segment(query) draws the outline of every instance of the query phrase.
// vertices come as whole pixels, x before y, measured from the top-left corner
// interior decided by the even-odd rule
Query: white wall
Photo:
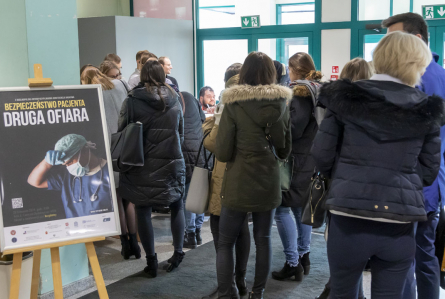
[[[334,30],[322,30],[322,51],[321,62],[322,66],[321,70],[324,75],[324,80],[329,80],[331,77],[331,75],[339,75],[343,67],[346,63],[350,61],[350,43],[351,29],[336,29]],[[339,74],[332,74],[332,66],[340,66]]]
[[[351,21],[351,0],[322,0],[322,22],[336,22]]]
[[[177,79],[181,91],[186,91],[193,93],[194,89],[193,40],[193,21],[186,20],[122,17],[118,16],[116,19],[116,53],[122,58],[122,73],[127,80],[136,67],[135,56],[138,51],[146,49],[160,57],[167,56],[171,59],[173,67],[171,75]]]

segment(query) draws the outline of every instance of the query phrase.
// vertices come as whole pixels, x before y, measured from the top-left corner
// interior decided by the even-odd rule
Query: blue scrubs
[[[54,190],[61,191],[61,196],[65,210],[66,218],[72,218],[86,216],[103,213],[113,212],[113,208],[110,181],[109,176],[108,166],[106,163],[102,168],[102,170],[90,176],[85,176],[77,178],[71,175],[64,166],[56,167],[50,171],[47,179],[48,185],[48,190]],[[97,199],[93,202],[91,198],[93,194],[97,194]]]

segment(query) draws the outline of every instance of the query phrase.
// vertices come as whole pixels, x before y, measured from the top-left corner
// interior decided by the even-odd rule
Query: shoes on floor
[[[300,263],[303,267],[304,271],[304,275],[308,275],[310,271],[310,261],[309,256],[310,252],[306,252],[301,258],[300,256]]]
[[[201,232],[201,228],[196,228],[195,234],[196,238],[197,245],[202,245],[202,239]]]
[[[187,237],[184,240],[183,248],[196,249],[197,247],[197,243],[196,236],[195,232],[191,232],[193,233],[187,233]]]
[[[122,235],[120,235],[121,244],[122,248],[121,250],[121,254],[125,260],[128,260],[132,254],[131,247],[130,249],[130,244],[127,233]]]
[[[287,261],[286,261],[283,268],[279,271],[276,271],[272,272],[272,278],[276,280],[284,280],[289,279],[293,277],[295,281],[302,281],[303,279],[304,273],[304,269],[301,263],[294,267],[290,266]]]
[[[319,296],[314,299],[328,299],[329,297],[330,292],[330,288],[325,287],[323,291],[320,296]]]
[[[185,253],[183,252],[179,252],[175,251],[172,257],[168,260],[169,264],[167,268],[167,272],[170,272],[177,268],[182,261],[185,255]]]
[[[147,267],[144,268],[144,272],[151,278],[155,278],[157,276],[158,264],[157,254],[155,252],[155,255],[146,257],[147,263]]]
[[[141,257],[141,250],[139,246],[137,238],[137,234],[129,234],[129,244],[131,252],[131,255],[134,255],[136,259],[140,259]]]

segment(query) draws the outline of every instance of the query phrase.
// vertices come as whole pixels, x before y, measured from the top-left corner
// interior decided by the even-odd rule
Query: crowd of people
[[[434,250],[435,233],[445,184],[438,176],[439,170],[444,171],[441,146],[444,125],[445,71],[437,62],[439,56],[428,49],[428,27],[420,15],[407,13],[391,17],[382,23],[389,31],[374,50],[372,63],[357,57],[346,64],[338,81],[322,82],[323,74],[317,69],[311,56],[299,51],[283,64],[260,52],[251,52],[243,63],[229,65],[224,75],[225,88],[217,102],[214,90],[208,86],[201,88],[198,100],[189,92],[180,91],[178,81],[171,76],[172,62],[168,57],[159,57],[146,50],[136,53],[136,69],[126,82],[122,77],[120,57],[110,53],[99,67],[87,65],[81,69],[81,83],[102,85],[109,135],[123,130],[128,123],[130,108],[133,120],[143,123],[145,164],[121,173],[115,173],[121,229],[122,256],[127,260],[130,256],[141,257],[137,232],[146,254],[145,274],[153,278],[157,276],[158,266],[151,215],[154,208],[161,206],[170,208],[174,253],[168,261],[168,273],[178,267],[184,258],[183,248],[195,248],[202,243],[201,230],[205,214],[194,214],[184,209],[194,167],[205,165],[204,157],[198,154],[202,141],[206,150],[215,155],[209,195],[210,226],[217,255],[216,261],[218,289],[204,298],[239,298],[248,294],[251,299],[262,298],[269,275],[274,279],[302,281],[311,271],[310,252],[312,227],[302,223],[302,210],[309,196],[308,188],[316,170],[330,180],[325,207],[327,211],[327,253],[331,277],[319,298],[363,298],[362,273],[368,264],[372,275],[372,299],[386,298],[439,298],[439,265]],[[282,242],[285,262],[282,269],[271,272],[271,234],[274,219]],[[245,278],[251,243],[249,219],[253,222],[253,235],[256,252],[254,285],[249,290]],[[292,180],[288,192],[281,189],[279,160],[293,159]],[[323,121],[319,124],[315,116],[317,106],[326,110]],[[317,92],[316,106],[308,86],[300,81],[308,82]]]

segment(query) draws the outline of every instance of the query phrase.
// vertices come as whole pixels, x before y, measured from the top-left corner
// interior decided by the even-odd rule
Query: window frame
[[[307,5],[314,4],[314,14],[315,12],[315,1],[310,2],[308,1],[309,2],[295,3],[290,3],[280,4],[276,4],[276,25],[283,26],[281,23],[282,23],[282,7],[285,6],[292,6]],[[314,22],[315,24],[315,19]],[[311,24],[313,24],[312,22]]]

